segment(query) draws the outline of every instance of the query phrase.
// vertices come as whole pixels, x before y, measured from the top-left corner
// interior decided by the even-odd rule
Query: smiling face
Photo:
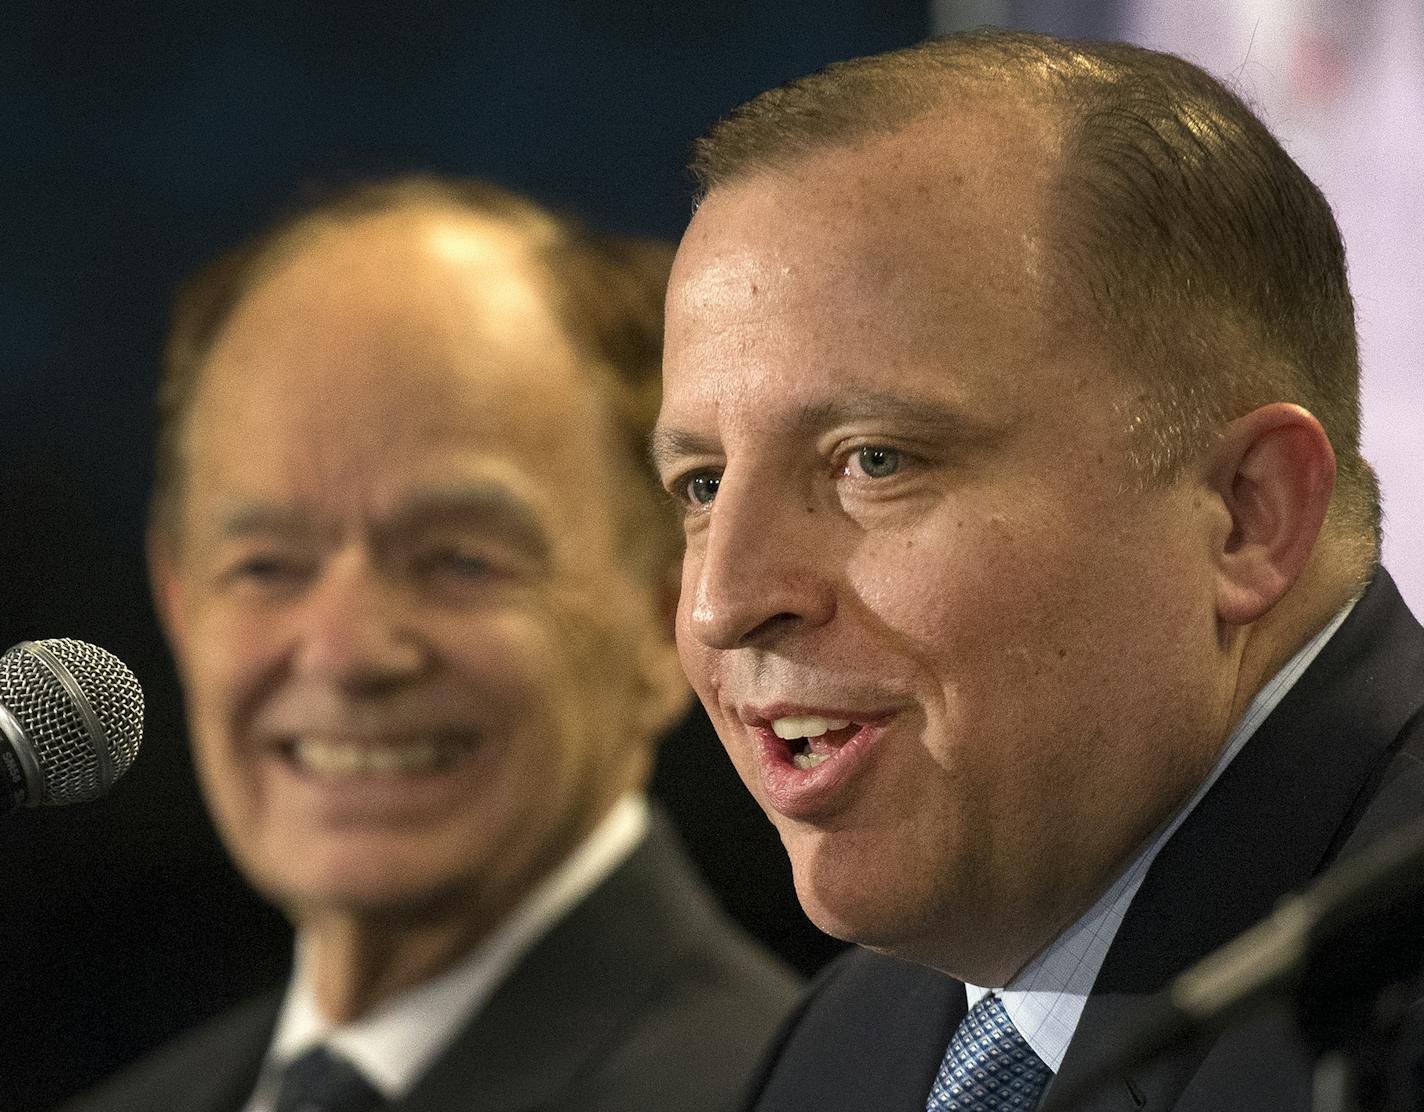
[[[663,409],[654,446],[665,485],[684,502],[687,545],[677,632],[682,662],[741,775],[782,835],[806,912],[829,933],[996,985],[1075,917],[1204,773],[1228,726],[1231,691],[1219,658],[1208,518],[1190,475],[1170,489],[1136,493],[1126,458],[1131,392],[1059,306],[1046,280],[1044,199],[1052,136],[1026,113],[988,108],[952,121],[953,143],[923,127],[717,187],[701,206],[679,252],[669,296]],[[932,169],[914,157],[934,148]]]
[[[600,396],[547,304],[541,279],[515,235],[496,224],[416,211],[319,234],[248,293],[215,343],[185,427],[187,471],[174,534],[156,541],[155,580],[187,695],[198,772],[224,838],[251,881],[302,922],[328,914],[384,919],[462,917],[479,934],[573,847],[623,792],[642,786],[654,734],[674,699],[657,686],[655,662],[674,651],[659,628],[655,592],[628,573],[619,545],[619,485],[625,482]]]

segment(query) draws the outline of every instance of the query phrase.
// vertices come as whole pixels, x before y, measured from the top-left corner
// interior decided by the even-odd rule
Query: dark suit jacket
[[[485,1006],[394,1109],[400,1112],[512,1112],[576,1108],[583,1112],[720,1112],[737,1107],[764,1047],[795,1002],[799,986],[794,975],[735,928],[714,904],[660,818],[649,836],[620,867],[527,953]],[[250,1097],[277,1018],[281,995],[276,993],[239,1007],[172,1044],[73,1104],[65,1112],[238,1112]]]
[[[1044,1107],[1055,1108],[1066,1087],[1111,1060],[1160,1012],[1164,989],[1175,975],[1270,912],[1281,894],[1304,886],[1339,856],[1424,815],[1424,635],[1382,570],[1339,630],[1162,850],[1136,896],[1113,943]],[[933,970],[854,950],[825,971],[783,1034],[755,1087],[756,1112],[922,1112],[938,1064],[966,1006],[963,985]],[[1292,1016],[1282,1009],[1237,1025],[1213,1041],[1187,1046],[1146,1066],[1118,1073],[1077,1108],[1099,1112],[1284,1112],[1309,1109],[1310,1057]]]

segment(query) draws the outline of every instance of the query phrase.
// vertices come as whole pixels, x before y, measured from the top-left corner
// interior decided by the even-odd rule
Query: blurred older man
[[[1276,900],[1379,831],[1424,814],[1424,636],[1378,563],[1378,507],[1372,473],[1359,456],[1358,363],[1342,245],[1325,201],[1238,98],[1187,62],[1135,48],[987,31],[838,65],[752,100],[716,127],[696,154],[705,194],[679,251],[669,292],[663,409],[654,443],[665,486],[683,502],[687,549],[677,635],[684,664],[740,773],[782,835],[803,906],[823,929],[866,947],[836,966],[788,1033],[758,1095],[758,1110],[1029,1109],[1122,1051],[1155,1015],[1173,975],[1268,912]],[[1114,1073],[1091,1109],[1302,1109],[1310,1106],[1310,1053],[1293,1031],[1259,1023]]]
[[[224,840],[251,883],[288,913],[297,930],[297,963],[289,990],[223,1017],[122,1077],[81,1107],[101,1110],[484,1109],[722,1109],[734,1104],[760,1049],[794,998],[794,979],[721,917],[643,795],[656,739],[688,702],[670,634],[676,528],[665,521],[642,448],[656,408],[661,293],[669,253],[653,244],[598,239],[529,202],[480,183],[412,179],[364,188],[288,221],[206,272],[181,302],[160,393],[161,427],[151,551],[155,592],[185,687],[199,777]]]

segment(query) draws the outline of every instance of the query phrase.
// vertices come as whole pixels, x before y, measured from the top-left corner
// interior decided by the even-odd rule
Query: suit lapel
[[[185,1072],[181,1097],[170,1091],[163,1096],[172,1100],[171,1107],[189,1112],[240,1112],[252,1096],[267,1048],[270,1044],[281,1000],[281,993],[273,993],[245,1004],[212,1028],[203,1030],[201,1045],[185,1057],[196,1065]]]
[[[786,1024],[780,1044],[771,1050],[766,1074],[754,1088],[757,1109],[801,1112],[923,1112],[937,1070],[954,1031],[967,1010],[963,985],[946,975],[919,965],[854,949],[826,969],[803,1002],[801,1013]]]
[[[1166,990],[1176,974],[1268,914],[1282,893],[1302,887],[1333,859],[1377,787],[1396,739],[1420,704],[1418,677],[1424,672],[1424,635],[1403,604],[1386,572],[1382,571],[1339,630],[1160,853],[1134,900],[1109,951],[1055,1085],[1056,1090],[1095,1074],[1163,1012]],[[1118,1075],[1078,1108],[1086,1112],[1136,1112],[1171,1108],[1209,1050],[1210,1042],[1199,1042]]]
[[[662,833],[661,820],[629,859],[527,953],[482,1010],[397,1107],[400,1112],[442,1112],[454,1106],[474,1112],[517,1112],[568,1105],[568,1091],[636,1016],[686,950],[687,940],[669,925],[685,922],[698,898],[679,853]]]

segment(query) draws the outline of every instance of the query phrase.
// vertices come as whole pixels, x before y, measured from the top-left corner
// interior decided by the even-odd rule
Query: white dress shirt
[[[1157,854],[1330,639],[1353,607],[1353,601],[1294,655],[1256,695],[1226,741],[1215,764],[1193,797],[1149,839],[1144,849],[1110,885],[1084,915],[1034,958],[1004,987],[994,988],[966,985],[970,1007],[991,992],[999,996],[1013,1024],[1035,1052],[1055,1073],[1059,1070],[1107,952],[1140,885]]]
[[[399,994],[356,1022],[334,1026],[322,1016],[312,992],[309,943],[298,937],[294,972],[254,1094],[243,1112],[272,1112],[283,1067],[316,1044],[325,1044],[351,1061],[389,1101],[405,1095],[433,1059],[447,1047],[508,976],[521,956],[630,855],[648,833],[648,804],[642,796],[625,797],[566,860],[536,886],[497,929],[457,965],[436,978]]]

